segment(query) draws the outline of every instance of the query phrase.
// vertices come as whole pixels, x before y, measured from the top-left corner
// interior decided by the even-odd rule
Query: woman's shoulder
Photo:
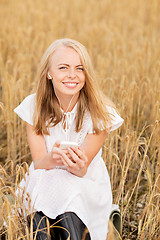
[[[123,123],[124,121],[122,117],[120,115],[118,111],[114,105],[110,106],[112,105],[108,105],[104,106],[106,107],[106,114],[109,114],[110,122],[106,122],[107,128],[111,129],[110,130],[110,132],[115,130],[120,127]],[[87,133],[94,133],[93,128],[93,123],[90,112],[88,111],[86,111],[84,121],[85,124],[83,125],[87,128],[89,128],[89,132]]]

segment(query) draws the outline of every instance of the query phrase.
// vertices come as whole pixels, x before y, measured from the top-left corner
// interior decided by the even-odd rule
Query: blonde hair
[[[56,49],[63,46],[73,48],[79,55],[84,69],[85,75],[85,82],[84,86],[80,91],[77,108],[76,125],[75,129],[77,133],[81,130],[85,113],[89,111],[92,119],[93,125],[93,131],[97,134],[103,129],[107,130],[107,125],[109,125],[111,118],[106,108],[106,104],[111,103],[107,99],[102,93],[97,85],[93,67],[88,53],[85,47],[80,43],[74,40],[70,39],[58,39],[51,44],[46,51],[43,56],[41,62],[38,77],[38,85],[36,95],[36,104],[33,121],[33,126],[36,134],[49,134],[48,129],[50,125],[54,126],[59,123],[62,119],[62,113],[59,106],[59,103],[55,94],[51,81],[48,80],[47,76],[51,57]]]

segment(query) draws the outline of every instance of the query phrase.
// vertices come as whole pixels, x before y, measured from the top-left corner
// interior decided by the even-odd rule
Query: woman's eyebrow
[[[62,65],[71,66],[69,64],[61,63],[62,64],[58,64],[57,66]],[[81,64],[74,66],[77,67],[82,66],[83,68],[83,65]]]
[[[77,67],[82,66],[83,68],[83,65],[81,64],[76,66]]]

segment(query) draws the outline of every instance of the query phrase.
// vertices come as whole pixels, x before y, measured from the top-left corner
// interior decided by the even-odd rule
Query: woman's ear
[[[46,77],[50,80],[52,80],[53,79],[49,73],[49,71],[47,75],[49,77]]]

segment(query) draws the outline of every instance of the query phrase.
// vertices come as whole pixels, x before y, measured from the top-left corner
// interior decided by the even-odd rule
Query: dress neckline
[[[78,103],[76,103],[72,110],[70,112],[66,112],[66,114],[62,108],[60,108],[62,112],[63,118],[62,116],[62,121],[60,123],[60,127],[63,133],[65,133],[66,137],[66,141],[70,140],[69,139],[69,133],[74,120],[76,115],[77,109],[77,107]]]
[[[74,114],[72,113],[76,114],[76,113],[78,102],[76,102],[76,103],[71,111],[65,112],[64,111],[62,108],[60,108],[62,112],[62,114],[67,114],[65,115],[70,114]]]

